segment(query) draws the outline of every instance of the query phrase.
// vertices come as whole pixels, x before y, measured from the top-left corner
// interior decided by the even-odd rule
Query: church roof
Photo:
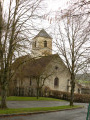
[[[43,28],[35,37],[35,38],[38,37],[43,37],[52,39],[52,38]]]
[[[27,63],[27,65],[25,65],[24,70],[25,70],[24,75],[27,76],[38,76],[42,75],[43,71],[44,72],[46,67],[50,62],[52,60],[55,58],[56,58],[57,55],[56,54],[54,55],[44,56],[38,59],[33,60]]]
[[[50,63],[50,61],[57,57],[59,57],[58,54],[53,54],[55,55],[44,56],[38,59],[31,59],[22,66],[22,74],[25,78],[25,76],[28,77],[33,77],[42,75],[42,74],[45,70],[46,66]],[[17,75],[19,75],[19,72],[17,72]]]

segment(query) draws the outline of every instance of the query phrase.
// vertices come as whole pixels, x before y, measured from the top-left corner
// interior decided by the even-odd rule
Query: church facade
[[[70,74],[67,68],[58,54],[52,54],[52,39],[47,32],[43,29],[33,38],[32,43],[32,52],[31,56],[22,56],[22,57],[17,59],[14,68],[19,64],[21,58],[21,61],[24,61],[24,64],[17,70],[16,75],[15,74],[13,81],[14,79],[14,84],[13,91],[15,92],[11,93],[15,95],[30,96],[36,96],[37,92],[37,90],[39,90],[43,93],[42,94],[46,91],[55,90],[61,91],[70,92],[71,87],[70,82]],[[78,86],[76,84],[75,91],[77,94],[79,90],[80,91]]]

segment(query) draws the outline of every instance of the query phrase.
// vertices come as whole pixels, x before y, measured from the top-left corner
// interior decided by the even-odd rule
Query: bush
[[[50,96],[48,97],[51,97],[59,99],[68,100],[69,101],[70,100],[70,96],[71,96],[69,92],[65,92],[52,90],[51,92],[50,90]],[[75,92],[74,97],[74,102],[79,102],[86,103],[90,102],[90,94],[77,94],[79,93],[76,94]]]
[[[74,101],[77,102],[81,102],[86,103],[90,102],[90,94],[74,94]]]

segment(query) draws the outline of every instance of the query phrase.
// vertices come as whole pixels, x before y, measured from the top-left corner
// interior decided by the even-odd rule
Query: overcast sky
[[[73,1],[71,0],[43,0],[46,2],[47,6],[47,11],[44,12],[46,13],[56,11],[60,9],[63,9],[68,7],[70,1]],[[36,26],[38,26],[39,23],[40,29],[42,29],[43,28],[50,33],[51,30],[47,28],[49,27],[50,29],[50,26],[53,26],[53,21],[52,24],[50,22],[48,18],[47,18],[44,20],[40,21],[36,20],[36,24],[37,22]],[[9,0],[4,0],[4,8],[6,12],[8,10],[6,10],[9,3]],[[48,16],[52,18],[54,17],[51,13],[51,15]]]
[[[51,14],[50,14],[48,19],[48,16],[44,22],[44,20],[41,22],[40,23],[41,27],[45,29],[49,30],[48,27],[49,25],[50,27],[50,21],[47,20],[50,20],[50,16],[51,18],[56,17],[52,15],[55,14],[52,12],[64,9],[68,7],[70,1],[73,1],[71,0],[45,0],[47,4],[47,12],[45,13],[51,12]],[[43,25],[43,23],[44,23],[44,24]]]
[[[58,10],[58,8],[64,9],[63,8],[67,7],[67,3],[72,0],[45,0],[47,3],[48,7],[48,11],[53,11]],[[9,0],[4,0],[5,6],[7,9],[7,5],[9,2]]]
[[[47,0],[48,8],[49,11],[53,11],[58,10],[58,8],[64,9],[63,8],[67,7],[68,3],[70,0]]]

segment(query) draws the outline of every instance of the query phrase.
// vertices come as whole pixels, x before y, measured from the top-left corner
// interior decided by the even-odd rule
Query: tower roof
[[[38,37],[43,37],[52,39],[52,38],[43,28],[35,37],[35,38]]]

